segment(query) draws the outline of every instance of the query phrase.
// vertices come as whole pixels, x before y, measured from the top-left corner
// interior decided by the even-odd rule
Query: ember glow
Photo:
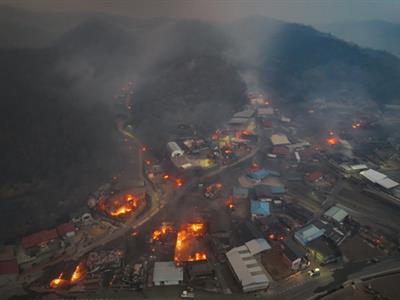
[[[173,232],[173,227],[171,224],[163,223],[160,227],[160,228],[153,231],[152,236],[152,240],[158,240],[163,236],[169,233]]]
[[[181,187],[183,184],[183,180],[181,178],[177,178],[176,180],[175,178],[175,186],[177,187]]]
[[[337,138],[336,138],[332,136],[333,137],[330,137],[326,139],[326,143],[329,145],[334,145],[338,144],[338,142]]]
[[[207,255],[202,251],[198,251],[198,249],[194,249],[194,246],[199,243],[197,238],[205,235],[205,228],[204,224],[200,223],[194,223],[192,224],[184,224],[178,232],[175,249],[175,263],[178,265],[186,261],[201,261],[207,259]]]
[[[113,199],[112,202],[112,207],[108,213],[112,216],[119,216],[133,211],[138,207],[139,203],[139,199],[134,196],[135,195],[129,194],[127,194],[122,197],[122,199]]]
[[[162,179],[166,181],[170,178],[168,174],[166,174],[162,176]]]
[[[81,264],[79,264],[75,269],[71,277],[70,281],[71,283],[75,283],[81,279],[82,279],[83,275],[83,272]]]
[[[62,279],[63,273],[63,272],[57,277],[59,278],[56,278],[52,280],[51,279],[50,286],[52,288],[58,288],[62,286],[64,286],[69,282],[66,280]]]

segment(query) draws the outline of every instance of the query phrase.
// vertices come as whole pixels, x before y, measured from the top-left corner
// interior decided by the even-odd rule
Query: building
[[[324,217],[327,219],[340,224],[341,223],[349,216],[347,212],[344,210],[336,206],[333,206],[324,213]]]
[[[173,261],[170,261],[166,262],[155,262],[154,266],[153,277],[153,284],[156,286],[179,285],[183,282],[183,270],[181,267],[177,267]]]
[[[261,169],[254,172],[252,172],[246,175],[250,178],[257,181],[260,181],[267,177],[269,174],[269,172],[268,171],[264,169]]]
[[[49,230],[45,230],[23,237],[21,243],[24,250],[28,250],[35,247],[39,247],[45,245],[58,238],[58,235],[56,229],[51,229]]]
[[[308,243],[320,237],[325,233],[325,229],[320,229],[313,224],[310,224],[305,227],[301,228],[300,230],[296,231],[294,236],[297,241],[304,246]]]
[[[270,203],[261,201],[251,200],[250,206],[251,216],[253,220],[259,217],[266,217],[270,215]]]
[[[68,223],[64,223],[57,226],[56,229],[58,236],[62,238],[63,237],[70,238],[74,236],[75,236],[75,227],[73,223],[69,222]]]
[[[257,111],[257,115],[261,117],[270,116],[274,115],[274,109],[271,107],[261,107],[263,108],[258,108]]]
[[[286,135],[282,134],[272,134],[270,138],[271,142],[274,146],[285,145],[291,144],[287,137]]]
[[[336,246],[328,239],[324,237],[320,237],[320,238],[315,239],[307,244],[307,249],[312,256],[322,265],[331,263],[336,261],[340,259],[341,255],[340,252]]]
[[[170,155],[172,157],[182,156],[184,153],[184,152],[179,145],[175,142],[172,141],[167,143],[167,148]]]
[[[16,260],[15,258],[12,260],[0,261],[0,287],[3,286],[11,284],[16,282],[18,275],[18,265]]]
[[[247,242],[245,244],[249,251],[252,256],[255,256],[263,252],[271,249],[271,247],[269,243],[263,238],[257,238],[259,239],[254,239]]]
[[[285,188],[284,186],[280,186],[276,185],[278,186],[271,186],[271,193],[274,195],[281,195],[285,193]]]
[[[225,254],[229,262],[230,267],[236,279],[240,283],[243,292],[250,292],[267,289],[269,286],[269,280],[267,276],[267,272],[262,265],[251,253],[249,249],[246,245],[243,245],[232,249]]]
[[[283,157],[287,157],[289,154],[289,149],[283,146],[275,146],[277,147],[273,147],[272,152],[272,154]]]
[[[232,195],[234,198],[235,199],[244,199],[248,197],[249,192],[247,188],[240,187],[234,186],[232,191]]]
[[[234,118],[243,118],[248,119],[254,116],[255,114],[255,110],[253,109],[247,109],[242,111],[241,111],[234,114],[233,117]]]
[[[314,183],[322,180],[323,178],[323,173],[320,171],[313,171],[313,172],[306,174],[306,178],[308,182]]]
[[[291,270],[298,271],[301,267],[302,263],[304,260],[306,256],[306,251],[297,244],[296,244],[294,240],[293,240],[289,238],[282,241],[281,246],[285,260],[288,264]]]
[[[360,174],[362,176],[371,182],[375,184],[377,184],[385,189],[391,189],[398,186],[399,184],[398,182],[394,181],[388,177],[386,175],[372,169],[367,169],[369,170],[361,171]]]

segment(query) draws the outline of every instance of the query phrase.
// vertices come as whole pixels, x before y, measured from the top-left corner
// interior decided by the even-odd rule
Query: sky
[[[0,0],[1,4],[10,5],[40,12],[101,12],[138,17],[158,17],[162,16],[195,18],[225,21],[256,14],[263,15],[287,21],[311,24],[378,19],[387,21],[400,23],[400,0],[280,0],[266,0],[262,1],[250,0],[167,0],[163,1],[149,0],[24,0]]]

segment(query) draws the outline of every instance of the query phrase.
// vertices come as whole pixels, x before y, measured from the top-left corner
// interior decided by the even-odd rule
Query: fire
[[[336,145],[338,142],[337,138],[333,137],[330,137],[326,139],[326,143],[329,145]]]
[[[152,240],[159,240],[161,237],[162,236],[167,234],[173,232],[173,228],[172,225],[165,223],[163,223],[160,228],[153,231],[152,236]]]
[[[110,211],[110,215],[113,216],[118,216],[131,212],[137,208],[140,200],[133,195],[131,194],[127,194],[122,198],[124,199],[115,199],[112,201],[114,208]]]
[[[167,174],[166,174],[162,176],[162,179],[166,181],[169,179],[169,175]]]
[[[207,255],[203,252],[196,252],[193,256],[189,256],[188,259],[188,261],[198,261],[207,260]]]
[[[174,259],[177,264],[179,264],[185,261],[199,261],[207,259],[207,255],[201,251],[191,252],[192,247],[192,243],[197,243],[197,238],[203,236],[205,232],[205,228],[204,224],[200,223],[193,223],[191,224],[186,224],[181,227],[177,234],[177,237],[175,249],[175,257]]]
[[[67,282],[67,280],[62,279],[63,273],[62,271],[58,277],[52,280],[51,279],[50,286],[52,288],[58,288],[66,284]]]
[[[75,269],[71,277],[70,282],[73,283],[74,283],[80,280],[83,276],[83,272],[80,263]]]
[[[361,122],[357,121],[353,121],[352,123],[352,127],[353,129],[357,129],[361,127]]]
[[[176,178],[175,181],[175,186],[177,187],[181,187],[183,184],[183,180],[180,178]]]

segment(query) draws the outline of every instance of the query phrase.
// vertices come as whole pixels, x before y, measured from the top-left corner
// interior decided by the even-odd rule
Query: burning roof
[[[200,223],[183,224],[178,232],[176,244],[175,249],[175,255],[174,259],[176,264],[178,265],[184,262],[197,261],[207,260],[207,255],[202,249],[199,238],[205,235],[205,224]]]
[[[106,203],[103,201],[99,202],[99,208],[105,212],[109,215],[115,217],[117,217],[125,215],[134,211],[138,208],[140,202],[138,197],[128,193],[128,194],[121,195],[116,197],[112,199]]]

